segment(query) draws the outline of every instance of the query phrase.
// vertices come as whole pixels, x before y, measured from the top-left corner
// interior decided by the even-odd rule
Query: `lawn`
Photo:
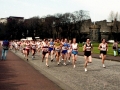
[[[99,55],[100,51],[101,50],[98,50],[99,43],[92,43],[93,45],[93,53],[98,53]],[[108,50],[107,54],[109,55],[113,55],[113,53],[112,44],[108,44]],[[79,45],[80,48],[79,49],[80,52],[82,52],[83,48],[81,42]],[[119,46],[120,48],[120,45]]]

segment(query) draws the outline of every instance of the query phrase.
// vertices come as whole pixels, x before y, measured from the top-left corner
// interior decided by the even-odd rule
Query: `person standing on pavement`
[[[106,67],[104,63],[108,49],[108,44],[107,44],[105,39],[102,39],[102,42],[100,43],[98,48],[100,51],[102,61],[103,67],[104,69]]]
[[[7,53],[9,48],[9,41],[7,40],[3,40],[2,45],[1,43],[2,47],[2,51],[1,60],[6,60]]]
[[[87,67],[88,63],[91,63],[92,61],[92,56],[91,55],[93,47],[90,41],[90,39],[87,39],[86,42],[83,47],[84,54],[85,62],[85,67],[84,65],[85,69],[85,72],[87,72]]]
[[[118,47],[118,43],[115,39],[113,45],[113,51],[115,57],[117,54]]]

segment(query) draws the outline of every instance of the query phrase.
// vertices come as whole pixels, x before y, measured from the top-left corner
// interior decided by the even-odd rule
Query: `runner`
[[[23,54],[25,59],[25,53],[26,41],[23,41],[21,45],[22,49],[21,53],[22,51]]]
[[[68,47],[68,53],[67,51],[68,55],[68,62],[70,62],[71,52],[72,52],[71,45],[71,40],[69,40]]]
[[[68,53],[67,52],[68,48],[68,44],[67,39],[65,39],[63,44],[62,45],[62,58],[64,61],[63,65],[67,66],[66,65],[67,55]]]
[[[24,51],[25,55],[25,56],[28,62],[28,57],[30,50],[31,46],[30,48],[30,42],[28,41],[26,41],[25,47],[26,45],[25,49],[25,53]]]
[[[13,48],[13,44],[14,44],[12,40],[10,42],[10,50],[14,49]]]
[[[84,43],[83,49],[84,53],[85,63],[84,68],[85,66],[85,72],[87,72],[87,67],[88,63],[91,63],[92,61],[91,53],[93,48],[91,42],[90,44],[90,39],[87,39],[85,45]]]
[[[98,48],[100,51],[102,61],[103,67],[104,68],[105,68],[105,64],[104,63],[108,49],[108,44],[107,44],[105,39],[102,39],[102,43],[100,43]]]
[[[42,59],[42,63],[44,60],[45,57],[46,59],[46,66],[49,67],[48,62],[49,50],[49,44],[47,39],[46,38],[42,45],[42,56],[43,54]]]
[[[53,61],[54,57],[54,44],[53,39],[50,39],[49,46],[49,52],[51,56],[51,63]]]
[[[62,62],[64,60],[62,56],[62,52],[60,52],[60,61],[59,59],[60,63],[62,59]],[[60,41],[62,46],[64,43],[64,39],[62,38]]]
[[[31,45],[32,53],[32,61],[33,59],[34,57],[35,59],[35,56],[37,45],[35,42],[36,41],[32,41]]]
[[[37,41],[37,50],[38,56],[40,54],[41,48],[41,41]]]
[[[16,53],[18,49],[18,45],[16,40],[14,43],[15,54]]]
[[[78,48],[78,43],[76,43],[76,38],[73,38],[73,41],[71,46],[72,50],[72,55],[73,67],[74,69],[76,67],[75,64],[76,59],[77,61]]]
[[[20,50],[20,46],[21,42],[19,41],[17,41],[17,50],[19,51]]]
[[[56,57],[57,65],[59,65],[60,61],[59,62],[60,58],[61,47],[61,43],[59,39],[57,39],[54,45],[55,49],[55,53]]]

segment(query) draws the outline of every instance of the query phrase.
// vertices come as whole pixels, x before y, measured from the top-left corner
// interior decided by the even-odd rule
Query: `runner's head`
[[[71,40],[69,40],[70,45],[71,44]]]
[[[51,43],[53,40],[54,39],[50,39]]]
[[[64,42],[67,43],[67,38],[66,39],[65,37]]]
[[[86,43],[90,43],[90,39],[88,39],[87,38]]]
[[[55,41],[58,43],[61,41],[58,39]]]
[[[45,39],[45,43],[48,43],[48,39]]]
[[[105,43],[107,41],[104,39],[102,39],[102,43]]]
[[[76,38],[73,38],[73,43],[76,43]]]

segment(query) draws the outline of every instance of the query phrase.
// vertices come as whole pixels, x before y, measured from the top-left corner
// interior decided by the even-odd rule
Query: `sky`
[[[25,19],[30,18],[34,16],[37,16],[42,17],[48,15],[53,15],[57,13],[61,13],[63,14],[67,12],[73,13],[75,11],[84,10],[89,12],[90,16],[92,21],[95,21],[108,20],[111,11],[113,11],[115,13],[119,12],[118,13],[119,15],[120,11],[120,0],[0,0],[0,18],[5,18],[11,16],[13,16],[24,17]]]

